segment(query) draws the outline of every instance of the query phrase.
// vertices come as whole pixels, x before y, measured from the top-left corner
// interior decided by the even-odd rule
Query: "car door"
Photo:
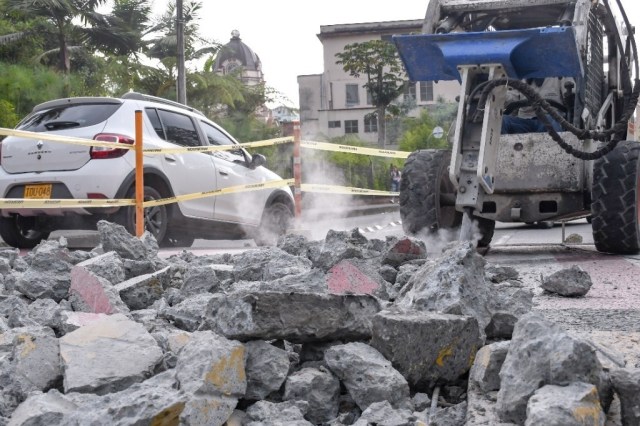
[[[214,213],[214,217],[216,220],[257,225],[260,221],[268,192],[264,190],[240,192],[217,196]],[[262,182],[266,179],[260,168],[252,170],[248,167],[250,156],[239,146],[237,150],[227,151],[218,151],[211,153],[216,168],[218,187],[224,188]],[[200,125],[207,138],[209,145],[237,145],[236,141],[219,127],[207,121],[201,120]]]
[[[212,157],[207,153],[194,153],[168,153],[158,154],[161,159],[161,166],[171,185],[176,196],[211,191],[217,188],[217,175]],[[145,108],[145,112],[156,134],[166,143],[160,148],[193,147],[206,145],[197,129],[197,122],[191,116],[167,109],[157,108]],[[184,216],[212,219],[216,197],[205,197],[192,200],[179,201],[179,207]]]

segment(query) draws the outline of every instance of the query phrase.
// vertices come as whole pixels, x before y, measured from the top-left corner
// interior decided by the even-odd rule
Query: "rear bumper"
[[[82,169],[71,171],[63,171],[36,173],[9,174],[0,167],[0,197],[16,199],[23,197],[25,184],[49,183],[53,185],[52,198],[73,199],[88,199],[90,194],[101,194],[110,199],[115,198],[118,190],[124,179],[131,170],[131,166],[125,161],[103,161],[98,160],[87,163]],[[96,213],[96,208],[17,208],[2,208],[0,215],[5,216],[13,214],[19,214],[25,216],[61,216],[71,214],[90,215]],[[104,213],[104,207],[98,210]]]

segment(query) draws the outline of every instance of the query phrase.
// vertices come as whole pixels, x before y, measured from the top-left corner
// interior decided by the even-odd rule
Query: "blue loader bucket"
[[[499,64],[504,67],[508,77],[521,79],[528,78],[567,77],[582,78],[583,70],[573,27],[547,27],[530,29],[481,32],[464,32],[441,34],[393,35],[392,39],[397,48],[411,81],[462,80],[457,66]]]

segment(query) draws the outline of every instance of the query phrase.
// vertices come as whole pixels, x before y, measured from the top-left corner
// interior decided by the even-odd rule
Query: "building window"
[[[373,105],[373,97],[370,90],[368,90],[366,91],[367,95],[367,105]]]
[[[364,129],[365,133],[374,133],[378,131],[377,121],[377,117],[373,116],[365,116],[364,121]]]
[[[350,106],[359,105],[360,101],[359,100],[359,88],[357,84],[347,84],[346,87],[346,106]]]
[[[337,120],[339,121],[329,121],[328,123],[328,127],[331,128],[340,128],[341,126],[341,121]]]
[[[406,100],[411,99],[415,101],[416,99],[416,82],[407,82],[406,86],[405,87],[405,98]]]
[[[358,128],[358,120],[345,120],[345,134],[355,134],[359,133]]]
[[[424,82],[420,82],[420,101],[425,102],[432,101],[434,100],[434,96],[433,83],[432,81],[422,81]]]

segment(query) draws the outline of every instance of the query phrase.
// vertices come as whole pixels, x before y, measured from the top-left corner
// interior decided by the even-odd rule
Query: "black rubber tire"
[[[455,210],[455,206],[440,200],[446,196],[455,197],[455,186],[449,181],[448,170],[451,154],[450,150],[438,150],[430,149],[416,151],[410,154],[405,163],[401,177],[399,201],[401,218],[404,231],[408,234],[413,235],[425,230],[430,233],[434,233],[441,229],[449,229],[459,227],[462,221],[462,213]]]
[[[431,234],[436,233],[440,229],[452,229],[460,227],[462,220],[462,213],[455,210],[455,202],[456,190],[449,178],[448,172],[451,156],[451,151],[430,149],[416,151],[409,155],[403,169],[400,188],[400,213],[404,231],[411,236],[426,231]],[[474,217],[473,220],[477,222],[481,237],[478,242],[478,247],[485,247],[489,245],[493,236],[495,228],[495,221],[489,219]]]
[[[293,223],[293,212],[287,205],[281,202],[274,202],[265,208],[262,216],[260,225],[254,236],[254,240],[258,246],[273,246],[277,244],[278,238],[286,233]]]
[[[48,238],[50,232],[42,229],[38,224],[38,218],[17,215],[13,215],[9,217],[0,217],[0,236],[4,242],[13,247],[23,249],[32,249],[42,241]]]
[[[167,205],[162,205],[144,209],[144,221],[145,230],[151,232],[157,240],[158,244],[164,246],[169,226],[168,219],[168,209]],[[121,224],[134,236],[136,232],[136,225],[135,221],[136,217],[134,206],[124,208],[119,212],[117,222]],[[157,200],[163,198],[159,191],[150,186],[144,186],[144,201],[148,201]],[[126,198],[135,198],[135,188],[131,188],[127,194]]]
[[[592,219],[591,223],[595,246],[598,251],[619,254],[635,254],[640,252],[640,143],[633,141],[619,142],[616,148],[605,156],[595,161],[593,183],[591,190],[592,202],[591,207]]]

